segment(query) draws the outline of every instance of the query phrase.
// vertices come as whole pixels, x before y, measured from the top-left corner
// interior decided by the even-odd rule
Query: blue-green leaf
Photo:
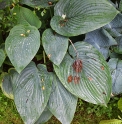
[[[34,26],[22,25],[18,25],[11,29],[11,30],[8,37],[7,38],[5,42],[5,48],[8,56],[11,62],[16,69],[19,73],[27,66],[34,57],[36,54],[40,46],[40,34],[38,30]]]
[[[43,124],[49,120],[52,116],[53,114],[49,111],[50,110],[46,107],[43,112],[39,118],[36,122],[35,124]]]
[[[56,31],[58,33],[65,36],[77,36],[77,35],[86,33],[92,31],[101,27],[107,24],[114,19],[114,18],[118,13],[118,11],[106,0],[76,0],[60,0],[56,5],[54,8],[54,16],[51,20],[51,25],[52,29]]]
[[[122,73],[122,70],[121,72],[122,68],[122,60],[120,60],[116,58],[111,58],[113,59],[110,59],[108,63],[111,70],[112,80],[112,93],[114,94],[118,94],[122,93],[122,75],[121,77]]]
[[[70,93],[70,92],[65,89],[65,88],[61,83],[57,77],[57,76],[54,75],[53,82],[52,92],[50,96],[49,103],[48,101],[48,106],[47,106],[54,116],[63,124],[70,124],[74,116],[75,111],[76,109],[77,101],[77,97],[76,97]]]
[[[44,65],[38,65],[38,67],[36,67],[35,63],[31,62],[19,75],[14,69],[10,70],[9,74],[10,78],[9,78],[11,83],[12,83],[13,92],[15,104],[19,113],[23,120],[25,124],[35,124],[36,120],[37,121],[44,110],[46,106],[51,92],[52,86],[52,75],[46,71],[46,69]],[[4,80],[3,83],[6,83],[6,80]]]
[[[115,40],[105,29],[101,28],[99,29],[98,29],[94,31],[90,32],[86,34],[85,41],[89,43],[99,50],[104,56],[106,59],[108,58],[109,54],[109,47],[113,45],[117,45],[117,42]]]
[[[122,14],[121,13],[117,14],[117,15],[110,23],[103,27],[114,37],[116,37],[121,36],[122,28]]]
[[[68,46],[68,38],[60,35],[54,32],[52,32],[54,31],[50,29],[46,29],[43,34],[42,37],[42,42],[44,49],[46,53],[49,58],[54,64],[59,65],[63,59],[66,53]]]
[[[70,91],[71,93],[84,100],[95,104],[101,104],[106,105],[110,98],[112,84],[110,71],[108,66],[103,56],[99,52],[98,50],[97,50],[91,45],[85,42],[78,42],[74,44],[76,49],[78,53],[78,59],[80,59],[82,63],[82,71],[78,73],[75,72],[72,66],[73,66],[73,64],[77,58],[75,58],[76,54],[72,46],[69,47],[69,52],[73,57],[73,59],[68,55],[65,56],[63,61],[62,62],[59,66],[54,65],[54,69],[57,75],[62,83],[66,89]],[[76,76],[80,80],[76,81],[74,80]],[[72,81],[71,79],[72,76]]]

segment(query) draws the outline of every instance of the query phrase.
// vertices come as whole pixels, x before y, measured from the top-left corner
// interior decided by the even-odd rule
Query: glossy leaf
[[[110,120],[104,120],[100,121],[100,123],[98,124],[121,124],[122,122],[122,120],[116,119],[112,119]]]
[[[47,7],[54,6],[56,1],[58,0],[20,0],[21,3],[24,4],[35,7],[39,6],[42,7]]]
[[[46,29],[43,34],[42,37],[42,43],[45,51],[48,57],[54,64],[59,65],[63,59],[66,53],[68,46],[68,38],[60,35],[54,32],[50,29]]]
[[[110,59],[108,63],[111,70],[112,80],[112,93],[114,94],[118,94],[122,93],[122,75],[121,77],[122,73],[122,70],[121,72],[122,68],[122,60],[120,60],[116,58],[111,58],[113,59]]]
[[[5,42],[5,48],[8,56],[11,62],[16,69],[19,73],[27,66],[36,54],[39,48],[40,44],[40,35],[38,29],[33,26],[18,25],[11,29],[11,30],[8,37],[7,38]]]
[[[99,50],[104,56],[106,59],[109,57],[109,47],[113,45],[117,45],[117,42],[115,40],[105,29],[101,28],[99,29],[98,29],[94,31],[90,32],[86,34],[85,41],[89,43]]]
[[[35,124],[43,124],[49,120],[52,116],[53,115],[49,110],[47,107],[45,109],[39,118],[36,122]]]
[[[76,73],[73,68],[73,64],[76,59],[75,57],[76,55],[72,46],[70,46],[69,51],[70,55],[74,56],[73,57],[73,59],[67,54],[62,62],[59,67],[55,65],[54,64],[54,69],[57,75],[62,83],[65,87],[67,89],[73,94],[82,99],[88,102],[90,102],[96,104],[101,104],[106,105],[106,104],[109,100],[111,92],[111,77],[109,68],[104,58],[99,52],[98,50],[97,50],[91,45],[85,42],[78,42],[74,44],[79,56],[78,55],[78,59],[82,61],[82,70],[80,73]],[[77,85],[75,80],[74,82],[74,77],[76,76],[79,77],[79,81],[77,81]],[[72,80],[68,81],[69,76],[72,76]]]
[[[15,70],[10,70],[9,75],[11,80],[10,80],[12,84],[13,91],[15,104],[16,104],[17,109],[25,124],[34,124],[38,119],[44,110],[46,106],[51,92],[52,86],[52,76],[46,70],[45,66],[41,65],[38,65],[38,69],[36,66],[32,61],[19,75]],[[3,83],[6,83],[6,80],[4,80]]]
[[[36,13],[35,15],[31,10],[24,7],[23,7],[18,6],[14,7],[13,13],[15,20],[16,18],[17,24],[29,25],[30,24],[32,26],[36,26],[34,27],[40,28],[41,26],[41,22],[37,16],[36,17]]]
[[[107,24],[112,20],[113,20],[116,15],[117,15],[118,11],[106,0],[85,0],[71,0],[60,0],[56,5],[54,9],[54,16],[51,20],[51,27],[58,33],[65,36],[75,36],[77,35],[86,33],[92,31],[101,27]]]
[[[14,99],[12,85],[12,83],[9,75],[5,74],[2,75],[2,80],[1,87],[3,94],[7,97],[11,99]]]
[[[0,67],[1,67],[4,61],[6,56],[5,55],[4,51],[1,49],[0,50]]]
[[[61,83],[58,78],[54,75],[53,82],[52,92],[50,96],[49,102],[48,103],[48,107],[49,109],[56,118],[63,124],[70,124],[74,116],[75,111],[76,109],[77,101],[77,97],[76,97],[70,93],[70,92],[65,89],[65,88]]]

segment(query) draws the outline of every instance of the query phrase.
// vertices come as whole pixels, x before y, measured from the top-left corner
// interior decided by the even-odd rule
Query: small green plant
[[[106,106],[110,99],[111,93],[115,94],[119,94],[122,92],[121,75],[122,60],[118,57],[122,55],[121,44],[121,26],[122,28],[121,19],[122,18],[121,11],[121,2],[118,3],[118,6],[114,5],[111,1],[105,0],[67,0],[5,0],[7,1],[1,0],[0,3],[0,28],[1,26],[0,35],[0,83],[3,93],[9,98],[14,100],[17,109],[22,119],[25,124],[37,124],[46,122],[54,115],[62,124],[70,124],[74,116],[78,98],[90,103],[99,105]],[[99,116],[104,113],[103,108],[95,107],[91,109],[87,108],[87,113],[94,112]]]

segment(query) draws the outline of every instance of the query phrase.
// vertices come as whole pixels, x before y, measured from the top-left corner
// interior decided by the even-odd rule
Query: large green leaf
[[[43,124],[49,120],[52,116],[53,115],[49,110],[47,107],[45,109],[35,124]]]
[[[105,25],[110,22],[110,21],[114,19],[118,12],[107,0],[70,0],[60,0],[56,5],[54,9],[54,16],[51,20],[51,27],[58,33],[65,36],[75,36],[81,34],[87,33],[88,32],[99,28]]]
[[[5,42],[5,48],[8,56],[11,62],[19,73],[27,66],[36,54],[39,48],[40,44],[40,35],[38,29],[33,26],[18,25],[16,26],[15,27],[11,29],[10,33]]]
[[[116,58],[111,58],[113,59],[110,59],[108,63],[111,71],[112,79],[112,93],[114,94],[118,94],[122,93],[122,75],[121,77],[122,73],[122,60],[120,60]]]
[[[34,124],[38,119],[44,110],[46,106],[51,92],[52,86],[52,78],[51,74],[46,71],[45,66],[41,65],[38,65],[38,69],[36,66],[32,61],[19,75],[15,70],[10,70],[9,75],[11,80],[10,81],[12,84],[14,99],[17,109],[25,124]],[[5,79],[3,82],[3,83],[7,83]]]
[[[24,7],[16,6],[15,8],[14,6],[13,14],[17,22],[17,24],[24,24],[22,25],[27,24],[25,25],[29,24],[38,28],[42,27],[41,26],[41,22],[37,16],[35,15],[37,14],[35,14],[30,10]]]
[[[12,99],[14,99],[12,86],[12,82],[9,80],[11,80],[9,75],[6,73],[2,73],[1,78],[0,76],[0,80],[2,78],[1,88],[4,95],[9,98]]]
[[[46,53],[49,58],[54,64],[59,65],[63,59],[66,53],[68,46],[68,38],[60,35],[54,32],[50,29],[46,29],[43,34],[42,37],[42,43]]]
[[[49,103],[48,101],[48,106],[47,106],[54,116],[63,124],[70,124],[74,116],[75,111],[76,109],[77,101],[77,97],[76,97],[70,93],[70,92],[65,89],[65,88],[61,83],[58,78],[54,75],[53,82],[52,92],[50,96]]]
[[[97,50],[91,45],[85,42],[78,42],[74,44],[76,49],[77,50],[79,55],[78,58],[79,59],[82,61],[82,71],[78,73],[75,72],[72,66],[76,58],[75,57],[76,55],[72,46],[70,46],[69,51],[70,55],[74,56],[73,57],[73,59],[67,54],[62,62],[59,67],[55,65],[54,64],[54,69],[57,75],[65,87],[67,89],[72,93],[78,97],[86,101],[96,104],[100,104],[107,105],[105,104],[109,101],[111,92],[111,78],[110,71],[106,62],[104,59],[104,57],[100,54],[98,50]],[[79,81],[74,81],[74,77],[76,76],[79,77]],[[71,79],[72,76],[72,81]]]
[[[4,61],[6,56],[5,55],[4,51],[1,49],[0,50],[0,67],[1,67]]]
[[[109,47],[113,45],[117,45],[117,43],[113,37],[103,28],[101,28],[96,30],[95,30],[86,34],[85,41],[89,43],[99,50],[104,56],[106,59],[109,57]]]
[[[100,123],[98,124],[122,124],[122,120],[116,119],[113,119],[109,120],[104,120],[100,121]]]
[[[20,0],[21,3],[24,4],[35,7],[39,6],[44,7],[49,7],[55,5],[55,2],[58,0]]]

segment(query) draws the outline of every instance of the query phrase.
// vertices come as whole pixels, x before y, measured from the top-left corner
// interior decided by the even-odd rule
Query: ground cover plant
[[[25,124],[38,124],[47,122],[53,115],[63,124],[69,124],[72,122],[76,109],[78,98],[90,103],[103,106],[107,106],[111,96],[114,96],[122,93],[122,84],[121,80],[122,60],[121,61],[122,47],[121,42],[122,36],[121,32],[122,22],[121,20],[122,16],[121,12],[122,10],[122,1],[114,1],[114,2],[107,0],[76,0],[24,0],[0,0],[0,52],[0,85],[3,92],[7,97],[14,100],[16,108]],[[121,120],[112,120],[116,121],[121,123]]]

